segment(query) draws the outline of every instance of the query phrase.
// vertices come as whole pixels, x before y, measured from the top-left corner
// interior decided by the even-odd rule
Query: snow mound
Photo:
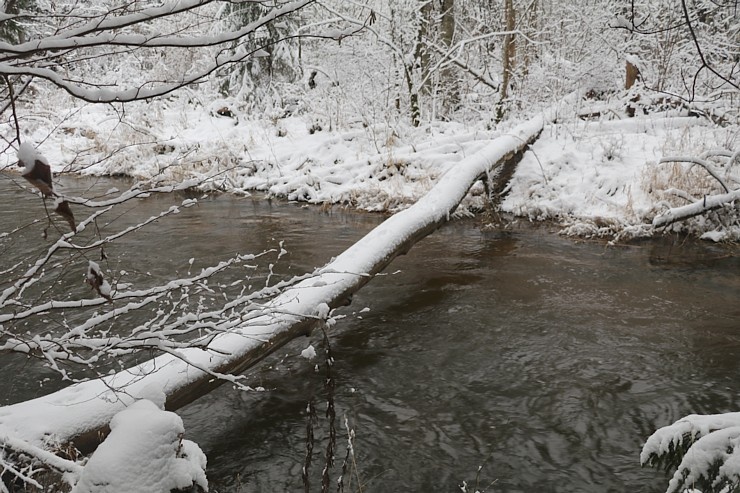
[[[206,457],[196,443],[182,439],[184,428],[181,418],[172,412],[163,411],[151,401],[142,399],[115,415],[110,423],[111,433],[91,457],[84,468],[80,479],[71,493],[168,493],[174,489],[190,488],[194,483],[207,491],[208,487],[205,471]]]

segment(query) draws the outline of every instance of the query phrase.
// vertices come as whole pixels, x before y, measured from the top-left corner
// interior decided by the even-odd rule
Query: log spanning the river
[[[292,339],[308,333],[325,320],[330,309],[347,304],[351,296],[391,263],[394,258],[409,251],[414,244],[447,222],[473,184],[518,155],[540,135],[547,117],[540,114],[490,142],[485,148],[462,161],[443,176],[435,186],[413,206],[392,216],[312,276],[285,290],[246,322],[215,337],[206,349],[191,347],[173,354],[167,353],[139,365],[106,377],[73,385],[52,394],[28,401],[0,408],[0,436],[13,436],[39,446],[47,445],[49,438],[62,443],[71,443],[84,452],[93,450],[101,440],[112,417],[138,398],[166,397],[166,410],[177,410],[225,382],[214,374],[240,374]]]

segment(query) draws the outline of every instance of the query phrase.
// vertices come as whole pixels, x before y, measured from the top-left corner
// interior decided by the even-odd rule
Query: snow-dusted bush
[[[683,492],[690,489],[706,493],[713,492],[735,491],[740,484],[740,413],[727,413],[714,415],[689,415],[672,424],[659,429],[646,441],[640,456],[641,463],[670,471],[675,470],[668,486],[667,493]]]

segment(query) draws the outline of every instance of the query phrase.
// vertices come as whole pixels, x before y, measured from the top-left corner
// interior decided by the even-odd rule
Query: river
[[[736,249],[672,237],[617,246],[560,237],[547,226],[514,225],[504,230],[485,228],[477,218],[452,222],[421,242],[355,296],[352,305],[339,311],[344,317],[330,331],[337,420],[337,462],[330,475],[336,481],[346,449],[345,419],[354,433],[354,463],[344,476],[345,491],[357,491],[358,477],[364,492],[459,491],[463,483],[491,492],[664,492],[668,480],[661,471],[640,468],[639,450],[652,431],[689,414],[739,411],[740,323],[740,258]],[[322,336],[318,333],[293,341],[247,374],[247,383],[265,391],[241,392],[226,385],[179,411],[189,437],[206,452],[211,492],[303,492],[301,475],[306,449],[306,407],[310,400],[318,407],[310,491],[319,491],[327,429]],[[195,266],[212,264],[237,252],[255,252],[282,244],[288,253],[275,264],[276,277],[297,274],[321,266],[383,220],[384,216],[334,208],[329,210],[255,197],[215,195],[200,198],[199,204],[121,241],[107,253],[148,280],[186,271],[191,257]],[[2,355],[0,393],[3,403],[16,402],[65,385],[38,362],[13,355]],[[0,181],[1,233],[43,215],[39,199],[21,190],[4,175]],[[3,241],[3,268],[44,246],[38,223]],[[149,216],[183,200],[183,193],[140,200],[105,230]],[[113,180],[68,180],[68,189],[124,187]],[[310,362],[299,355],[311,343],[318,357]]]

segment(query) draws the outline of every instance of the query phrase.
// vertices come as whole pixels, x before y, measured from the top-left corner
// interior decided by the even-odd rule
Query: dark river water
[[[486,228],[476,219],[454,221],[421,242],[355,296],[352,305],[339,311],[344,317],[330,330],[337,429],[336,465],[330,471],[332,483],[338,478],[348,442],[345,421],[354,432],[354,459],[344,476],[344,491],[383,492],[456,492],[462,484],[490,492],[664,492],[668,482],[663,472],[639,467],[640,448],[652,431],[687,414],[740,411],[740,257],[736,249],[673,238],[616,246],[562,238],[545,227],[515,226],[506,230]],[[196,441],[207,455],[211,492],[304,492],[301,470],[305,462],[308,402],[317,407],[310,490],[319,492],[328,433],[322,336],[318,333],[291,342],[247,374],[247,383],[266,391],[245,392],[224,386],[181,410],[189,439]],[[324,264],[382,221],[385,217],[337,209],[325,210],[263,199],[221,195],[201,199],[199,204],[121,241],[108,255],[145,279],[185,272],[192,257],[195,265],[208,265],[235,254],[276,247],[280,240],[288,252],[275,266],[276,277],[301,273]],[[65,385],[38,362],[2,354],[0,394],[6,404]],[[2,232],[41,216],[39,201],[1,178]],[[108,228],[147,217],[183,200],[181,193],[139,201]],[[20,255],[19,241],[39,243],[41,225],[31,226],[3,244],[3,267]],[[318,357],[310,362],[299,355],[311,343]],[[93,182],[78,180],[67,183],[71,190]],[[95,184],[106,190],[118,181]],[[36,381],[40,378],[51,378],[42,388]]]

